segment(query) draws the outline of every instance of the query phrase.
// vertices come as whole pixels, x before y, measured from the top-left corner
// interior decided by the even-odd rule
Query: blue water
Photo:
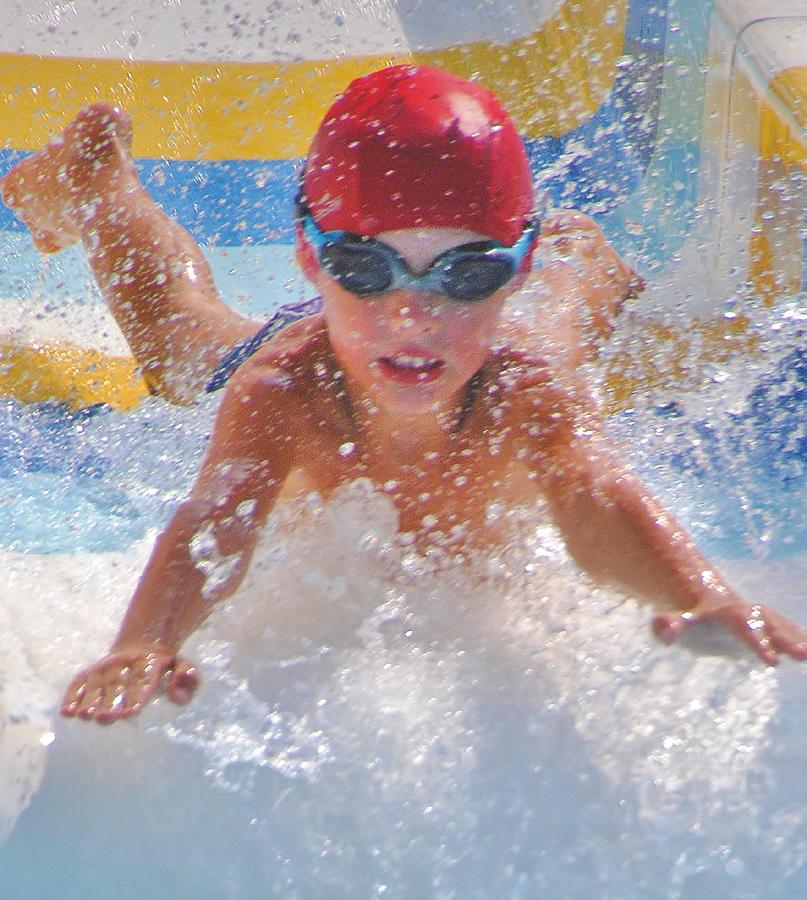
[[[617,417],[612,428],[633,450],[634,462],[647,479],[687,519],[687,524],[707,554],[777,558],[807,547],[807,355],[803,326],[788,336],[791,342],[751,360],[738,360],[721,368],[718,382],[694,397],[686,395],[659,397],[635,411]]]
[[[185,713],[160,707],[136,723],[103,730],[72,722],[52,721],[45,779],[0,854],[0,897],[12,899],[171,898],[510,898],[799,900],[807,884],[807,786],[800,765],[807,747],[800,723],[806,687],[801,669],[787,664],[774,677],[748,661],[692,656],[687,650],[654,646],[641,613],[586,588],[546,542],[527,546],[515,563],[501,560],[486,589],[422,576],[391,579],[385,515],[360,497],[341,512],[316,511],[312,532],[271,542],[258,566],[259,593],[247,591],[192,651],[206,677],[204,692]],[[125,551],[105,564],[125,578],[118,599],[124,602],[143,555],[125,555],[130,544],[163,522],[184,490],[203,445],[212,409],[174,410],[155,400],[131,417],[108,412],[71,416],[52,408],[5,406],[3,463],[7,484],[26,484],[39,518],[3,523],[7,548],[49,553],[53,617],[28,639],[33,660],[38,642],[82,658],[103,644],[92,616],[117,615],[98,596],[93,576],[63,583],[65,558],[81,560],[82,547],[103,561],[105,548]],[[613,419],[612,430],[631,445],[631,458],[709,549],[735,561],[729,570],[744,590],[798,615],[804,596],[779,597],[780,589],[803,592],[805,460],[791,453],[787,469],[771,465],[773,448],[803,427],[802,380],[782,391],[778,374],[796,369],[783,361],[747,395],[757,414],[740,424],[715,408],[712,421],[687,421],[687,409],[656,404]],[[260,625],[267,593],[273,607],[285,596],[299,623]],[[547,559],[547,574],[522,584],[518,566]],[[505,604],[517,624],[488,621],[488,611]],[[86,606],[77,625],[69,608]],[[792,427],[781,429],[778,408]]]
[[[187,490],[194,463],[204,443],[204,415],[195,412],[191,430],[186,419],[180,422],[147,406],[129,420],[104,408],[73,413],[57,403],[26,407],[9,398],[0,404],[3,439],[0,449],[0,504],[4,512],[0,548],[13,551],[37,553],[67,553],[79,550],[99,551],[124,549],[145,535],[148,529],[163,522]],[[181,446],[190,459],[186,467],[178,466],[167,448]]]

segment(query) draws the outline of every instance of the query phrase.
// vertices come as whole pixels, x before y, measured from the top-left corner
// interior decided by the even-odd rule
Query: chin
[[[439,413],[441,409],[454,402],[456,392],[447,390],[435,390],[435,386],[429,385],[418,388],[396,389],[379,391],[376,396],[378,404],[388,412],[406,416],[419,416]]]

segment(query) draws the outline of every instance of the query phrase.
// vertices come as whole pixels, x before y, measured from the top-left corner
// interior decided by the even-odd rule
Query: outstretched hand
[[[95,721],[101,724],[111,724],[119,719],[132,717],[140,712],[149,700],[159,692],[163,693],[174,703],[184,705],[192,699],[199,682],[197,670],[189,661],[179,659],[171,650],[150,646],[111,653],[77,675],[67,689],[61,707],[61,715]]]
[[[695,625],[713,623],[717,624],[749,647],[762,661],[771,666],[777,665],[781,655],[787,655],[797,660],[807,660],[807,629],[780,613],[767,607],[739,602],[715,602],[705,602],[686,612],[667,612],[656,615],[652,624],[655,635],[666,645],[682,639]]]

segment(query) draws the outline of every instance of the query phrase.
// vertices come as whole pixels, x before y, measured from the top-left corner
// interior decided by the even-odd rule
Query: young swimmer
[[[136,714],[161,689],[176,703],[189,702],[199,681],[195,667],[177,654],[184,640],[244,578],[261,526],[278,500],[314,490],[326,498],[346,482],[368,477],[394,500],[401,532],[410,534],[423,553],[437,546],[460,557],[467,546],[486,546],[502,537],[485,512],[492,502],[546,501],[574,559],[598,581],[616,583],[662,607],[653,622],[658,638],[671,643],[698,622],[718,622],[772,666],[782,654],[807,660],[807,630],[774,611],[742,601],[706,561],[683,530],[623,465],[601,430],[600,414],[577,368],[637,280],[587,219],[571,214],[541,223],[531,220],[533,199],[527,156],[510,120],[492,95],[476,85],[435,69],[402,65],[354,81],[327,114],[317,133],[302,175],[296,222],[298,261],[322,298],[323,313],[305,316],[262,345],[254,324],[229,311],[217,298],[208,270],[187,235],[158,212],[137,181],[128,153],[128,122],[117,110],[95,108],[80,115],[61,137],[5,178],[3,197],[30,226],[38,246],[47,252],[81,239],[110,305],[153,383],[171,399],[182,399],[201,389],[230,347],[240,343],[207,453],[191,492],[157,541],[109,654],[74,678],[64,697],[63,714],[107,723]],[[503,303],[529,279],[532,289],[550,293],[547,318],[526,328],[502,318]],[[554,244],[578,244],[577,266],[549,265],[532,280],[529,258],[544,235]],[[193,538],[203,532],[216,550],[202,552]],[[212,562],[224,576],[214,584],[204,576]]]

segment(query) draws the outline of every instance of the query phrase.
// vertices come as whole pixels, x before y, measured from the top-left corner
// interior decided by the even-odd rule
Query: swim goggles
[[[517,242],[509,247],[494,241],[484,241],[465,244],[448,250],[437,257],[422,275],[414,275],[400,254],[384,242],[343,230],[321,231],[305,203],[298,197],[296,201],[297,216],[307,240],[315,250],[322,269],[344,289],[359,296],[372,296],[400,289],[439,293],[463,302],[480,301],[490,296],[506,284],[519,270],[539,231],[538,223],[529,219]]]

